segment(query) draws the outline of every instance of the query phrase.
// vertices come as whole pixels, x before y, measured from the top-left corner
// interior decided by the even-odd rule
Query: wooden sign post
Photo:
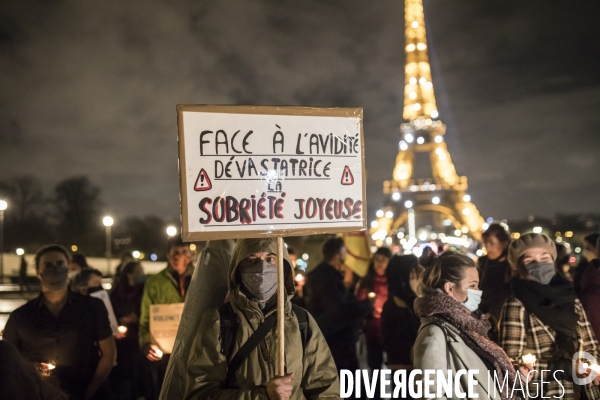
[[[277,286],[278,284],[277,293],[277,322],[278,354],[276,370],[278,376],[285,376],[285,341],[284,328],[285,324],[284,311],[285,292],[284,285],[284,244],[282,236],[277,236],[277,243],[278,273],[277,277],[278,279]]]
[[[278,267],[277,315],[278,355],[277,372],[279,376],[285,375],[284,354],[284,236],[348,232],[366,229],[366,220],[363,124],[362,108],[330,108],[178,105],[179,166],[182,210],[182,240],[187,241],[260,237],[277,237]]]

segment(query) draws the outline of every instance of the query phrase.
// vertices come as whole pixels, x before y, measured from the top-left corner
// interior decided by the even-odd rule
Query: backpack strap
[[[432,325],[438,326],[442,331],[443,332],[446,344],[446,354],[447,366],[447,370],[451,370],[450,353],[448,346],[448,339],[447,328],[443,326],[443,324],[439,321],[434,319],[433,321],[427,324],[422,326],[419,330],[419,332],[425,328],[426,327]]]
[[[230,302],[219,306],[220,324],[220,336],[221,352],[228,360],[228,369],[226,383],[226,387],[233,387],[235,380],[235,373],[239,368],[243,362],[265,337],[275,324],[276,320],[276,313],[271,314],[248,339],[240,348],[233,358],[229,361],[229,357],[233,352],[233,348],[237,331],[239,326],[236,315]],[[292,309],[298,322],[301,336],[302,347],[304,352],[308,342],[311,338],[312,334],[309,328],[309,321],[308,312],[301,307],[292,304]]]
[[[263,322],[252,334],[247,340],[238,350],[232,359],[228,366],[226,382],[226,387],[230,388],[234,386],[235,380],[235,373],[241,365],[266,336],[270,330],[274,327],[277,320],[277,313],[275,312],[265,318]]]
[[[298,321],[301,337],[303,352],[303,354],[309,341],[310,341],[312,334],[309,327],[309,322],[308,311],[301,307],[294,304],[292,304],[292,309],[297,320]]]
[[[442,331],[444,335],[446,344],[446,353],[447,365],[447,369],[451,369],[450,366],[450,353],[447,345],[448,341],[447,328],[443,326],[443,324],[438,321],[433,321],[421,327],[419,331],[420,331],[426,327],[432,325],[439,327]]]

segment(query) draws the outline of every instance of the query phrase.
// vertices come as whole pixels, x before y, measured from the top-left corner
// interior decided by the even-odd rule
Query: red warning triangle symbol
[[[204,169],[201,169],[194,186],[194,190],[197,191],[204,191],[208,190],[212,188],[212,185],[207,173]]]
[[[351,171],[349,167],[350,166],[345,166],[345,167],[342,174],[341,183],[343,185],[351,185],[354,183],[354,179]]]

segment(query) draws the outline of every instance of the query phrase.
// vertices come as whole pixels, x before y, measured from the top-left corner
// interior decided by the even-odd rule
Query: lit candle
[[[56,364],[52,361],[50,361],[47,363],[41,362],[38,369],[42,376],[47,377],[51,376],[51,371],[56,368]]]
[[[374,292],[369,292],[368,294],[368,298],[371,299],[375,299],[376,297],[376,293]]]
[[[157,356],[157,357],[162,358],[163,354],[163,352],[159,349],[157,348],[154,350]]]
[[[127,332],[128,328],[125,326],[118,326],[117,330],[118,330],[119,333],[124,334]]]
[[[536,361],[537,360],[535,355],[531,354],[526,354],[522,356],[522,359],[523,363],[528,364],[534,365]]]
[[[295,277],[296,282],[300,282],[304,279],[302,274],[297,274]]]

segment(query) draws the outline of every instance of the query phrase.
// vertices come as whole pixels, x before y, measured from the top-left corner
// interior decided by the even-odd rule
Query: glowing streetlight
[[[171,225],[166,228],[166,232],[169,237],[175,237],[173,236],[177,235],[177,229],[176,227]]]
[[[110,216],[105,216],[103,219],[103,224],[106,230],[106,252],[107,270],[107,274],[110,274],[111,262],[112,255],[111,250],[112,250],[111,241],[111,228],[114,223],[114,219]]]

